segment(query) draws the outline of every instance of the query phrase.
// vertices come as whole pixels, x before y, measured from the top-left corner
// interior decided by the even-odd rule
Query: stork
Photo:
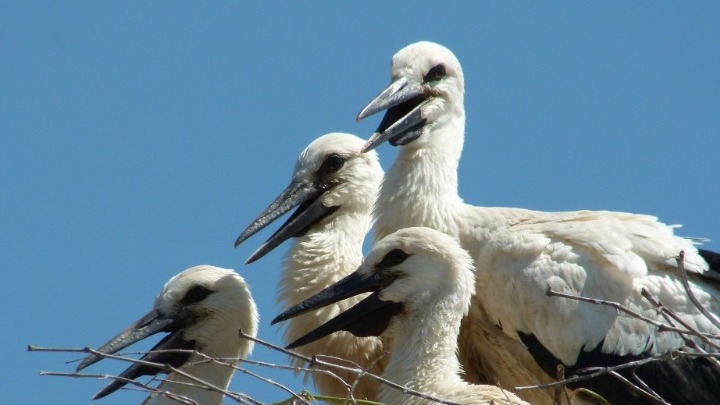
[[[459,61],[449,49],[431,42],[420,42],[407,46],[394,55],[391,65],[391,84],[358,113],[358,120],[387,109],[377,130],[362,150],[369,151],[386,141],[399,148],[397,159],[384,177],[376,207],[375,240],[407,226],[427,226],[454,236],[473,256],[477,270],[476,295],[460,336],[460,357],[468,380],[498,382],[504,387],[539,384],[554,379],[556,366],[561,363],[569,374],[583,367],[612,365],[667,352],[687,345],[677,333],[662,332],[641,320],[609,308],[546,295],[547,286],[561,292],[614,301],[654,319],[662,320],[655,307],[639,295],[643,287],[701,332],[716,333],[720,331],[689,300],[678,277],[675,257],[683,250],[691,289],[715,319],[720,312],[720,291],[717,284],[719,254],[697,248],[692,241],[674,235],[674,226],[665,225],[652,216],[608,211],[543,212],[514,208],[488,208],[465,204],[457,192],[457,169],[464,141],[464,77]],[[669,402],[702,403],[720,398],[720,373],[707,359],[682,357],[673,361],[658,361],[639,367],[637,372],[649,386]],[[612,402],[643,403],[621,384],[608,376],[580,384],[596,391]],[[534,403],[552,403],[550,392],[524,391],[521,396]],[[714,351],[706,343],[696,342],[703,350]]]
[[[151,405],[178,404],[178,397],[200,404],[223,404],[223,393],[218,390],[212,390],[181,374],[187,374],[221,390],[226,390],[235,370],[232,366],[238,359],[247,357],[252,352],[253,342],[239,337],[239,330],[254,337],[257,333],[259,318],[257,309],[244,279],[232,270],[206,265],[200,265],[185,270],[170,279],[156,299],[152,310],[102,346],[96,351],[112,354],[136,342],[161,332],[169,333],[146,354],[140,359],[149,362],[166,364],[182,371],[182,373],[172,372],[142,404]],[[126,385],[128,380],[133,380],[144,375],[156,375],[165,371],[149,365],[134,363],[119,375],[119,379],[113,381],[92,398],[99,399],[112,393]],[[77,368],[78,372],[100,360],[104,356],[93,354],[83,360]],[[206,361],[208,357],[221,359],[232,364],[222,364],[212,361]]]
[[[304,345],[337,331],[349,331],[360,336],[381,334],[388,337],[392,343],[391,358],[382,376],[388,380],[419,392],[462,404],[500,403],[505,404],[525,404],[513,394],[493,385],[471,385],[459,377],[460,366],[457,357],[457,339],[462,317],[468,313],[471,297],[474,293],[474,270],[471,257],[452,237],[431,229],[418,227],[402,229],[377,242],[356,271],[333,285],[276,317],[273,323],[284,320],[355,295],[368,292],[372,293],[353,307],[291,343],[288,349]],[[390,405],[400,404],[417,405],[435,403],[383,384],[378,401]]]
[[[284,270],[279,282],[278,303],[283,306],[294,304],[315,294],[355,270],[362,260],[362,243],[371,225],[371,213],[383,173],[375,153],[359,153],[365,141],[353,135],[340,133],[331,133],[314,140],[299,156],[289,185],[273,202],[237,239],[236,246],[293,208],[298,207],[289,219],[248,259],[248,263],[257,260],[289,238],[295,238],[284,260]],[[386,361],[382,359],[382,343],[376,337],[358,338],[348,333],[338,333],[303,347],[300,352],[308,356],[319,354],[342,358],[358,364],[374,373],[379,373]],[[292,341],[321,325],[337,314],[358,302],[360,297],[320,309],[317,313],[303,315],[290,322],[283,335],[286,342]],[[331,375],[315,372],[312,377],[316,388],[324,395],[348,397],[348,387]],[[375,381],[363,377],[354,388],[353,396],[358,399],[376,399],[378,386]],[[358,378],[350,372],[331,370],[350,385]],[[300,360],[292,359],[296,366],[302,365]]]

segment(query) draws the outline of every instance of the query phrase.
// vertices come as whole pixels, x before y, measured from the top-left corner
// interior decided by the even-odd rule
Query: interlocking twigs
[[[712,324],[720,330],[720,323],[717,318],[708,312],[701,304],[695,296],[689,284],[687,272],[684,265],[684,260],[685,252],[682,250],[676,258],[678,269],[684,288],[688,296],[699,311],[709,320],[710,320]]]
[[[632,381],[619,374],[618,370],[638,367],[649,362],[673,359],[678,356],[707,358],[720,369],[720,353],[707,353],[690,337],[694,337],[708,346],[720,352],[720,345],[714,341],[720,339],[720,335],[701,332],[692,327],[674,312],[666,307],[646,290],[641,290],[641,295],[651,303],[664,318],[665,322],[650,318],[631,310],[616,302],[572,295],[555,291],[548,285],[546,295],[566,298],[614,308],[658,328],[658,332],[673,332],[679,334],[689,348],[694,349],[697,353],[676,350],[611,367],[579,369],[576,375],[564,379],[560,373],[557,382],[516,388],[517,391],[546,388],[556,388],[608,374],[627,385],[652,402],[663,405],[668,404],[632,372]],[[362,405],[383,405],[371,401],[354,399],[350,394],[360,378],[370,378],[408,394],[446,405],[458,404],[399,385],[369,372],[357,364],[343,359],[319,355],[308,357],[247,335],[240,331],[240,337],[251,340],[261,345],[307,362],[308,367],[296,367],[253,360],[242,360],[243,363],[274,368],[330,375],[348,388],[348,398],[339,398],[318,396],[304,391],[298,394],[289,388],[259,374],[238,366],[239,358],[224,359],[212,358],[196,351],[186,350],[165,350],[157,352],[189,352],[200,357],[199,362],[215,362],[256,378],[290,394],[291,398],[273,405],[306,404],[316,401]],[[186,378],[191,382],[173,382],[177,384],[187,384],[218,392],[239,403],[257,405],[263,404],[244,394],[229,391],[218,387],[171,366],[118,355],[103,353],[90,348],[76,349],[47,348],[28,345],[28,351],[82,353],[155,367],[167,373],[173,372]],[[170,397],[183,404],[195,404],[188,398],[152,387],[147,384],[113,375],[49,372],[41,371],[39,375],[79,378],[93,378],[123,381],[135,389]],[[684,251],[677,258],[678,270],[688,297],[699,311],[720,329],[720,322],[702,306],[691,290],[684,264]],[[357,377],[351,382],[343,381],[332,369],[354,373]],[[556,391],[556,403],[560,398],[560,391]],[[317,364],[324,368],[314,368]]]
[[[714,349],[720,351],[720,346],[710,339],[720,339],[720,335],[701,332],[691,326],[671,310],[665,307],[646,290],[641,289],[641,295],[656,307],[667,323],[652,319],[631,310],[616,302],[567,294],[555,291],[548,284],[546,292],[548,296],[561,297],[594,304],[608,306],[657,327],[659,332],[673,332],[678,333],[689,347],[698,351],[700,353],[692,353],[676,350],[639,360],[611,367],[583,369],[578,372],[592,372],[585,376],[575,376],[552,383],[525,387],[517,387],[518,391],[529,389],[553,387],[581,381],[607,373],[618,379],[651,401],[660,404],[667,404],[667,402],[651,389],[636,375],[634,369],[632,373],[634,382],[627,379],[616,371],[630,367],[635,368],[643,364],[653,361],[672,359],[677,356],[696,357],[707,357],[716,367],[720,367],[720,353],[708,353],[698,346],[696,342],[688,337],[693,336]],[[676,258],[678,269],[686,294],[697,309],[720,330],[720,322],[702,306],[690,287],[684,263],[684,254],[682,250]],[[679,323],[683,328],[676,327],[675,322]]]
[[[328,368],[349,371],[359,376],[363,376],[374,379],[401,391],[406,394],[413,395],[442,404],[451,405],[461,405],[440,398],[407,388],[368,372],[358,365],[343,359],[331,359],[351,366],[334,363],[326,356],[307,357],[245,334],[240,330],[240,336],[254,341],[259,344],[303,360],[310,365],[306,368],[302,368],[274,364],[265,362],[242,360],[242,362],[268,367],[334,375],[331,371],[312,368],[313,365],[320,365]],[[219,392],[238,403],[256,405],[262,405],[262,403],[244,394],[228,391],[208,383],[181,370],[171,366],[128,357],[124,355],[103,353],[90,348],[48,348],[29,345],[27,350],[35,352],[59,352],[93,354],[106,358],[145,365],[157,368],[166,373],[176,373],[187,378],[192,383],[173,382],[177,384],[186,384]],[[293,395],[290,399],[276,404],[291,404],[302,403],[307,404],[318,400],[331,403],[351,403],[359,405],[383,405],[376,402],[350,398],[339,398],[320,396],[304,392],[298,394],[283,385],[234,364],[239,360],[234,358],[226,359],[213,358],[195,351],[194,350],[162,350],[156,352],[188,352],[202,357],[198,362],[214,362],[230,367],[266,382]],[[191,399],[154,388],[147,384],[141,382],[112,375],[98,374],[68,373],[40,371],[40,375],[79,378],[93,378],[123,381],[145,392],[168,396],[183,404],[196,405]],[[353,385],[343,382],[350,389]],[[152,380],[164,380],[158,378]]]
[[[240,337],[251,340],[261,345],[284,353],[288,355],[302,360],[309,364],[311,368],[315,364],[338,369],[339,370],[348,371],[352,373],[363,373],[368,377],[373,379],[381,383],[397,389],[405,394],[409,394],[417,396],[421,398],[447,405],[460,405],[460,404],[442,399],[413,390],[373,374],[365,371],[360,366],[349,367],[322,360],[319,356],[308,357],[254,337],[246,334],[240,330]]]
[[[691,335],[703,339],[706,343],[710,342],[708,338],[716,339],[720,339],[720,335],[708,333],[703,333],[689,327],[686,329],[678,328],[673,326],[647,317],[625,307],[621,304],[616,302],[605,300],[585,297],[558,292],[554,290],[548,284],[546,292],[546,295],[571,299],[614,308],[631,316],[637,318],[657,327],[659,332],[675,332],[684,335]],[[644,289],[640,291],[646,291]],[[708,344],[713,345],[713,343]]]
[[[611,375],[620,381],[634,391],[646,399],[654,403],[662,405],[671,405],[663,399],[658,395],[651,390],[647,391],[639,387],[634,383],[630,381],[616,371],[610,371],[610,375]],[[643,381],[642,385],[645,385]]]
[[[150,362],[144,360],[131,358],[122,355],[103,353],[90,348],[77,349],[49,348],[28,345],[28,351],[39,352],[57,352],[80,353],[94,354],[104,358],[108,358],[133,363],[144,365],[156,368],[166,373],[174,373],[190,380],[192,384],[182,382],[172,381],[176,384],[186,384],[209,390],[218,392],[231,399],[243,404],[254,404],[261,405],[261,403],[244,394],[232,392],[221,388],[179,369],[166,364]],[[186,404],[195,405],[195,402],[187,398],[162,390],[157,389],[136,381],[112,375],[100,375],[77,373],[61,373],[40,371],[40,375],[47,376],[58,376],[78,378],[97,378],[122,381],[135,386],[139,387],[144,391],[164,395]],[[197,355],[203,358],[203,361],[210,361],[236,368],[232,363],[238,359],[231,359],[231,363],[224,359],[216,359],[199,352],[190,350],[159,350],[155,352],[189,352]],[[286,390],[305,402],[303,399],[295,394],[290,390],[286,388]]]

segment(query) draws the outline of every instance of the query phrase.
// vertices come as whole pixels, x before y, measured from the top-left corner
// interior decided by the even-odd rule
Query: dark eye
[[[323,162],[319,170],[319,173],[324,174],[332,173],[336,172],[343,167],[344,163],[344,159],[340,155],[333,153],[326,158]]]
[[[396,266],[400,264],[406,260],[410,256],[403,251],[399,249],[393,249],[385,255],[381,261],[377,264],[376,268],[388,268]]]
[[[206,288],[202,286],[195,286],[187,292],[183,298],[182,297],[181,303],[185,306],[193,304],[201,301],[205,299],[208,295],[212,293],[213,291]]]
[[[443,64],[438,64],[431,69],[424,77],[424,82],[426,83],[440,80],[446,76],[446,72],[445,68]]]

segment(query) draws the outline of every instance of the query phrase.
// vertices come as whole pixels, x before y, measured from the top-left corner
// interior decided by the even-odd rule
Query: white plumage
[[[245,358],[252,352],[253,342],[239,337],[240,330],[251,336],[256,336],[259,321],[257,309],[244,279],[232,270],[206,265],[200,265],[188,269],[171,278],[155,301],[153,310],[97,350],[101,352],[114,353],[148,336],[161,332],[170,332],[152,350],[194,350],[212,358],[223,359],[234,364],[231,359]],[[203,356],[179,352],[161,353],[150,352],[141,359],[169,365],[223,390],[227,389],[235,369],[231,366],[205,361]],[[223,404],[223,393],[206,388],[182,375],[173,372],[156,388],[169,394],[152,393],[143,403],[148,405],[179,404],[173,397],[182,397],[200,404]],[[135,379],[144,375],[155,375],[162,372],[158,369],[135,363],[119,376],[128,379]],[[97,394],[94,399],[106,396],[126,385],[125,381],[115,380]],[[78,367],[78,371],[102,359],[102,356],[90,355]]]
[[[691,285],[705,307],[714,314],[720,314],[720,294],[708,262],[718,259],[715,253],[698,250],[691,241],[674,235],[674,227],[658,222],[655,217],[616,212],[588,211],[550,213],[511,208],[489,208],[466,205],[457,194],[457,168],[464,140],[464,78],[458,59],[447,49],[431,42],[419,42],[402,49],[393,58],[391,68],[392,84],[358,114],[358,120],[387,108],[386,116],[363,150],[370,150],[387,140],[400,147],[397,159],[384,178],[377,203],[375,240],[407,226],[427,226],[454,236],[474,257],[477,270],[477,293],[460,337],[461,358],[468,378],[477,381],[499,381],[504,388],[548,382],[558,361],[569,367],[620,363],[632,355],[647,356],[684,346],[684,342],[674,333],[658,333],[655,327],[608,308],[545,295],[547,286],[562,292],[616,301],[657,320],[657,311],[638,294],[643,287],[702,332],[719,332],[689,301],[676,274],[675,255],[685,250],[685,266],[692,276]],[[683,371],[680,359],[672,365],[654,363],[647,377],[661,395],[681,401],[716,399],[720,374],[703,359],[686,364],[693,372]],[[599,380],[588,384],[610,399],[621,391],[619,383]],[[524,392],[522,396],[535,403],[551,403],[551,392]],[[663,379],[681,378],[683,388],[670,387]],[[673,375],[668,374],[664,367],[678,368]]]
[[[278,302],[283,306],[292,305],[313,295],[354,271],[362,261],[362,244],[371,224],[371,212],[383,174],[375,153],[360,154],[364,141],[351,134],[332,133],[319,137],[304,150],[297,160],[290,185],[260,217],[254,221],[238,239],[240,243],[295,206],[300,205],[293,215],[248,261],[254,261],[288,238],[295,237],[285,259],[284,268],[279,284]],[[374,373],[379,373],[386,361],[381,359],[382,343],[377,337],[358,338],[347,332],[341,332],[300,348],[299,352],[308,356],[319,354],[346,359],[367,368]],[[299,317],[289,323],[284,334],[285,341],[290,342],[307,333],[358,302],[361,297],[356,297]],[[333,376],[313,372],[313,383],[322,395],[348,397],[348,389]],[[376,399],[378,386],[375,381],[363,377],[356,385],[353,395],[356,399]],[[333,369],[334,373],[351,385],[356,379],[356,374]],[[297,366],[301,361],[293,359]]]
[[[491,385],[471,385],[459,377],[460,366],[457,359],[457,338],[462,317],[467,314],[474,289],[474,270],[471,257],[449,236],[428,228],[406,228],[390,235],[376,243],[356,272],[317,295],[280,315],[277,320],[297,315],[296,310],[307,311],[360,292],[373,291],[371,295],[352,308],[290,345],[291,347],[307,343],[338,330],[351,330],[357,333],[372,330],[389,338],[392,346],[389,362],[383,374],[384,378],[419,392],[462,404],[525,404],[512,393]],[[416,405],[435,403],[382,384],[378,401],[390,405]]]

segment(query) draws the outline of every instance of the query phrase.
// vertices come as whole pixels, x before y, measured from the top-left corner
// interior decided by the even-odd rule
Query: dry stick
[[[649,301],[655,305],[662,311],[666,313],[671,317],[678,323],[688,330],[686,333],[697,337],[705,343],[716,350],[720,351],[720,345],[713,342],[708,339],[707,334],[701,333],[692,327],[675,313],[675,312],[666,308],[660,301],[655,299],[648,291],[643,288],[641,291],[641,295]],[[713,336],[716,340],[719,337]]]
[[[320,374],[325,374],[331,376],[337,380],[347,388],[351,386],[347,383],[340,377],[329,370],[304,367],[300,366],[290,366],[282,365],[266,362],[254,360],[243,359],[242,361],[247,363],[270,368],[285,370],[299,371]]]
[[[716,354],[699,354],[683,352],[673,350],[650,357],[633,361],[610,367],[594,368],[589,368],[578,371],[591,371],[591,373],[586,375],[581,376],[577,375],[566,379],[566,380],[530,386],[516,387],[516,391],[520,391],[532,389],[538,389],[549,388],[587,380],[610,372],[632,367],[638,367],[647,363],[663,360],[668,360],[672,359],[676,356],[697,357],[715,357],[720,356],[720,353]]]
[[[668,309],[658,300],[653,297],[648,291],[643,288],[641,291],[641,295],[653,305],[662,315],[668,323],[673,324],[672,320],[674,319],[689,328],[695,330],[685,323],[672,311]],[[708,354],[705,350],[698,346],[696,342],[682,335],[681,336],[688,346],[704,354]],[[717,353],[710,353],[707,358],[716,368],[720,368],[720,362],[717,358]],[[703,336],[695,335],[712,347],[718,347],[711,342],[703,340]]]
[[[700,332],[691,328],[683,329],[672,326],[647,317],[631,310],[616,302],[605,300],[585,297],[558,292],[552,289],[548,283],[546,291],[546,296],[555,296],[601,305],[609,306],[646,322],[657,327],[660,332],[675,332],[681,334],[687,334],[705,338],[705,341],[709,342],[708,338],[720,339],[720,335]]]
[[[259,344],[281,352],[293,357],[298,358],[312,364],[316,364],[336,368],[340,370],[356,373],[362,371],[355,368],[347,367],[317,359],[315,356],[312,358],[308,357],[264,341],[246,334],[240,330],[240,336],[253,341]],[[416,391],[403,386],[368,372],[367,376],[382,383],[399,390],[405,394],[410,394],[428,400],[448,405],[462,405],[457,403],[445,400]]]
[[[189,398],[151,387],[138,381],[132,380],[118,376],[102,374],[92,374],[70,373],[56,372],[40,371],[38,375],[45,376],[53,376],[79,378],[90,378],[114,380],[118,380],[141,388],[139,391],[150,393],[162,394],[180,402],[190,405],[197,405],[194,401]],[[54,349],[49,351],[63,352],[63,349]]]
[[[555,296],[587,302],[595,304],[609,306],[656,326],[660,332],[666,331],[678,333],[689,346],[702,351],[694,341],[685,337],[684,335],[696,336],[710,346],[720,350],[720,347],[707,338],[710,337],[717,339],[717,335],[702,333],[693,328],[672,311],[666,308],[658,301],[653,298],[646,289],[641,289],[641,295],[647,299],[663,313],[669,325],[646,317],[640,314],[628,309],[616,302],[571,295],[554,291],[548,283],[546,294],[549,296]],[[675,327],[668,317],[669,316],[686,328],[685,330]],[[720,366],[720,361],[708,356],[714,364]],[[629,380],[628,384],[633,384]],[[641,389],[633,385],[637,389]],[[657,395],[651,390],[649,391]]]
[[[230,398],[239,402],[243,402],[240,396],[227,390],[223,389],[181,370],[166,364],[151,362],[140,359],[133,359],[118,355],[101,352],[90,348],[76,349],[65,350],[68,352],[83,352],[97,355],[104,358],[108,358],[147,366],[159,369],[169,374],[174,372],[198,384],[197,387],[221,393]],[[63,351],[58,349],[50,349],[28,345],[28,351]],[[195,351],[189,351],[205,357],[208,357],[203,354]],[[165,352],[178,352],[182,350],[168,350]],[[155,352],[163,352],[163,350],[159,350]],[[81,376],[83,374],[73,373]]]
[[[271,379],[262,376],[251,371],[236,365],[237,362],[245,362],[250,363],[250,362],[240,358],[214,358],[202,353],[191,350],[187,350],[194,353],[206,359],[202,361],[196,361],[195,364],[203,362],[212,362],[217,364],[235,369],[237,371],[255,378],[267,383],[289,393],[292,396],[304,403],[309,404],[309,402],[287,387]],[[235,393],[239,396],[241,396],[255,404],[262,404],[262,403],[250,397],[246,394],[240,393]],[[171,349],[167,352],[180,351]]]
[[[357,363],[346,359],[334,356],[327,355],[321,354],[316,354],[314,357],[315,360],[323,358],[330,360],[348,363],[359,371],[355,373],[356,375],[355,381],[352,385],[343,380],[343,383],[349,392],[345,398],[345,404],[349,400],[353,404],[357,405],[357,401],[354,397],[353,392],[360,374],[361,375],[365,374],[365,369]]]
[[[294,392],[294,391],[275,381],[266,377],[264,377],[249,370],[238,367],[233,367],[238,371],[256,378],[289,393],[289,394],[302,402],[302,403],[309,404],[309,402]]]
[[[633,379],[637,385],[639,385],[646,391],[651,395],[662,400],[662,397],[658,394],[643,381],[636,373],[637,369],[634,369],[630,371],[633,378]]]
[[[702,306],[693,293],[690,287],[688,279],[687,272],[684,265],[685,252],[681,250],[676,259],[678,266],[678,271],[681,277],[685,291],[690,299],[700,312],[708,318],[708,320],[720,330],[720,322]]]
[[[648,392],[645,391],[615,371],[611,371],[610,374],[611,375],[619,380],[642,396],[646,399],[658,404],[667,405],[671,405],[659,396],[656,397]]]
[[[554,396],[554,404],[557,405],[561,405],[561,393],[564,387],[565,386],[559,386],[555,389]],[[556,366],[556,379],[557,381],[561,381],[565,379],[564,372],[564,367],[561,363]]]
[[[372,368],[382,359],[389,355],[388,351],[385,350],[378,356],[365,368],[360,367],[363,371],[357,375],[352,384],[350,391],[350,396],[352,393],[355,389],[359,383],[362,378],[367,374],[368,374],[367,370]],[[353,403],[355,403],[354,398],[353,399]]]

